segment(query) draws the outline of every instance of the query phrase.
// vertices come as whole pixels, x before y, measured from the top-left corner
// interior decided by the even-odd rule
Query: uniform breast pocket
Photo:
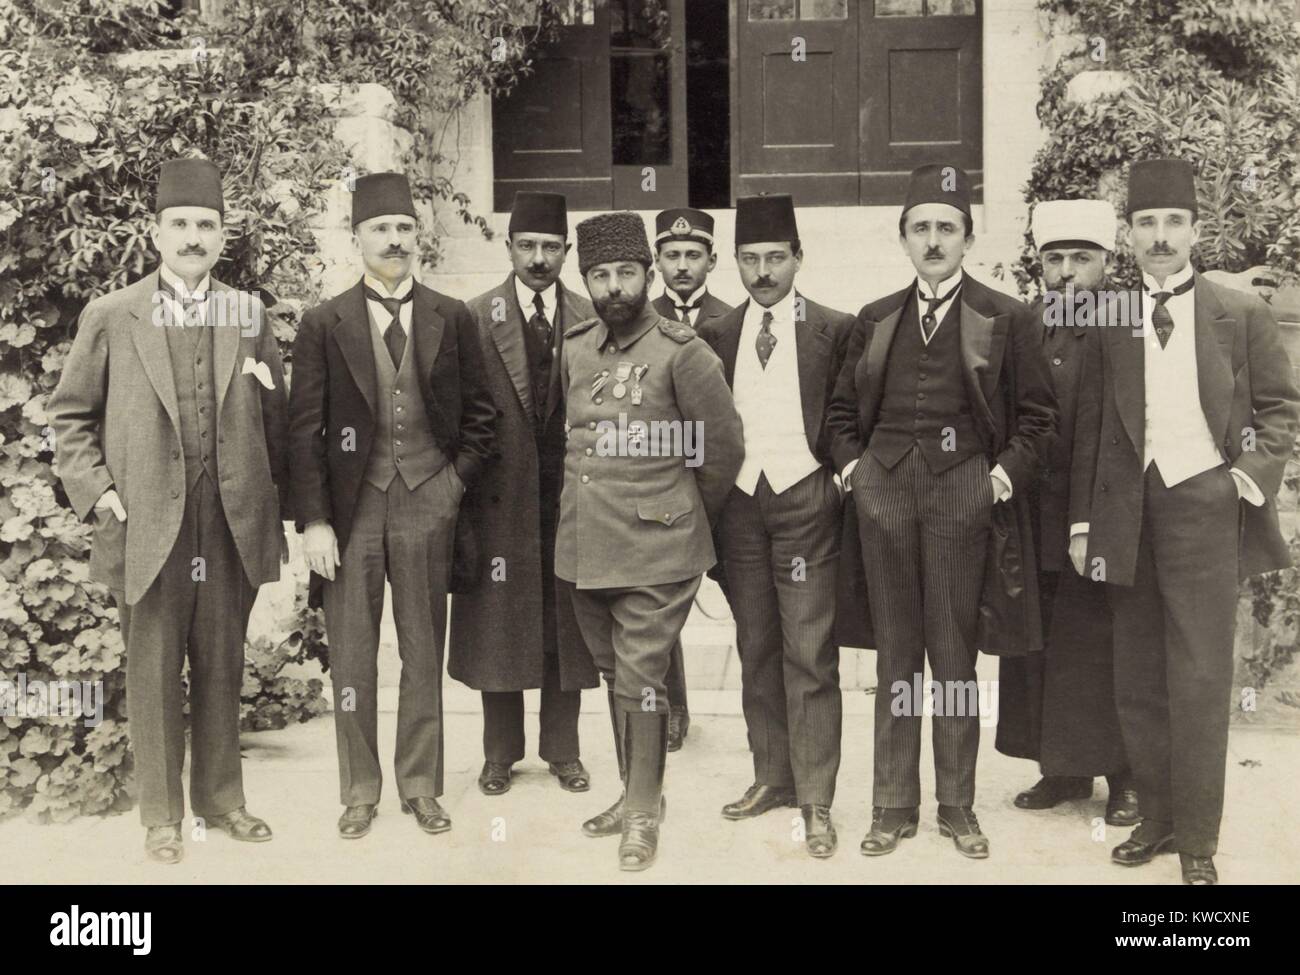
[[[666,527],[688,524],[695,505],[695,499],[681,491],[673,491],[654,497],[637,501],[637,516],[640,521],[657,523]]]

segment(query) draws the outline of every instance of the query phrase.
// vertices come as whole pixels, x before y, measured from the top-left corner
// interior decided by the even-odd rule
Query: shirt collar
[[[413,289],[414,275],[408,275],[391,294],[383,283],[369,274],[364,274],[362,282],[383,297],[403,298]]]
[[[631,326],[630,337],[624,340],[618,340],[607,324],[602,321],[604,332],[599,345],[603,347],[607,341],[613,341],[622,352],[633,345],[651,329],[655,326],[661,317],[648,300],[641,313]]]
[[[792,288],[785,296],[770,306],[765,307],[752,299],[748,302],[745,317],[745,323],[759,323],[765,311],[771,313],[774,323],[793,323],[794,303],[797,294],[796,289]]]
[[[929,287],[924,280],[918,277],[917,282],[918,293],[923,301],[932,297],[936,298],[946,295],[963,279],[963,269],[959,266],[954,274],[940,283],[933,291],[929,293]]]
[[[694,291],[684,303],[681,297],[675,292],[665,286],[665,294],[673,305],[679,308],[684,305],[689,306],[694,305],[703,298],[707,291],[707,285],[702,285]]]
[[[189,292],[186,288],[182,279],[171,271],[166,264],[162,263],[159,267],[160,280],[171,287],[176,295],[184,294],[202,296],[205,300],[211,286],[210,273],[205,275],[193,292]]]
[[[559,283],[557,281],[540,292],[535,292],[520,280],[517,274],[514,278],[514,285],[516,296],[523,314],[527,317],[531,316],[535,311],[534,298],[536,294],[541,294],[544,313],[548,319],[552,318],[557,301]]]
[[[1194,275],[1190,260],[1181,270],[1168,276],[1162,286],[1157,286],[1154,278],[1145,272],[1141,273],[1144,290],[1153,295],[1162,292],[1171,292],[1189,280]]]

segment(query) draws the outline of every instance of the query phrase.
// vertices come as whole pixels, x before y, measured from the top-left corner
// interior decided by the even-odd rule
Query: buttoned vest
[[[385,492],[399,473],[408,490],[413,490],[440,470],[447,459],[434,440],[417,379],[415,364],[414,335],[408,335],[400,367],[395,367],[377,323],[368,315],[377,380],[376,424],[373,443],[365,475],[366,482]]]

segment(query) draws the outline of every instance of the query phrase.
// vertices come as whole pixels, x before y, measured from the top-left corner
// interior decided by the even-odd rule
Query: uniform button
[[[928,375],[923,372],[919,374],[918,378],[920,381],[924,381],[927,377],[927,376]]]
[[[610,344],[606,350],[608,354],[612,354],[616,352],[616,344]]]
[[[403,459],[399,454],[395,459],[396,463],[400,463],[404,460]]]
[[[206,464],[208,460],[209,459],[207,455],[203,455],[201,458],[202,462]]]
[[[399,388],[395,388],[393,391],[393,395],[396,396],[401,394],[401,390]]]
[[[596,429],[596,421],[589,421],[588,425],[588,429],[592,430]]]
[[[403,424],[398,423],[400,424],[397,424],[396,429],[399,431],[403,430],[404,428]]]
[[[603,398],[601,397],[596,397],[593,402],[597,405],[599,405],[603,403]]]
[[[917,394],[917,399],[919,400],[923,400],[926,398],[926,394],[922,392],[921,392]]]
[[[395,411],[400,414],[403,410],[403,407],[399,405],[395,407]]]
[[[1052,359],[1052,364],[1055,366],[1059,366],[1063,363],[1061,357],[1057,356]]]
[[[663,516],[663,520],[665,524],[669,523],[671,517],[670,513],[665,513]]]
[[[394,442],[396,446],[401,446],[403,442],[399,440],[395,440]]]
[[[593,456],[594,452],[593,448],[588,447],[585,451],[586,456]]]
[[[581,477],[581,483],[589,483],[590,479],[589,475],[583,474]]]

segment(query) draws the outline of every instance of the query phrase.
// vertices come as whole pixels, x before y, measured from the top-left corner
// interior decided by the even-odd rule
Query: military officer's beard
[[[609,298],[593,300],[598,315],[612,331],[617,332],[639,318],[647,303],[647,289],[643,288],[635,297],[626,295],[616,299]]]

